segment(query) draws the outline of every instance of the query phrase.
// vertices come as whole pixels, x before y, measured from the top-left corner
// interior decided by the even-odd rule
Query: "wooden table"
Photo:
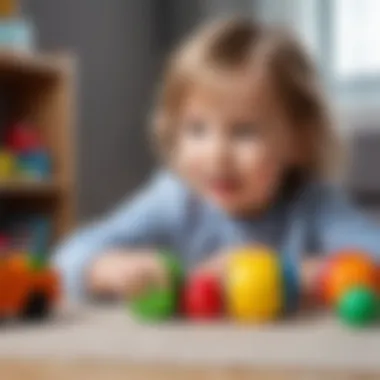
[[[43,326],[2,326],[0,332],[0,380],[89,379],[93,380],[174,379],[237,379],[293,379],[309,380],[316,379],[380,379],[380,329],[357,331],[348,330],[328,316],[319,316],[312,318],[304,318],[272,325],[257,327],[237,326],[230,323],[196,324],[171,323],[160,325],[142,325],[131,320],[124,311],[117,308],[103,309],[89,308],[67,316],[61,316]]]
[[[0,373],[1,379],[8,380],[118,380],[147,380],[151,379],[160,380],[249,380],[253,379],[258,380],[316,380],[320,379],[327,380],[379,380],[379,375],[364,372],[360,374],[347,372],[333,371],[303,370],[285,370],[267,369],[263,370],[243,369],[232,368],[228,369],[192,368],[175,368],[164,366],[152,367],[134,366],[117,363],[102,363],[88,362],[72,363],[68,364],[63,362],[4,362],[0,361]]]

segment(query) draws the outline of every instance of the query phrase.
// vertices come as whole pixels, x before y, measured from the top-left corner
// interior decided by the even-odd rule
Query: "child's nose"
[[[213,164],[218,165],[225,165],[228,163],[229,159],[229,153],[228,142],[226,138],[220,137],[216,137],[218,138],[215,138],[212,144],[211,143],[209,154],[212,160]]]

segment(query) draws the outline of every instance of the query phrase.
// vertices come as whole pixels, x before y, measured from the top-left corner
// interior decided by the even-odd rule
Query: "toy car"
[[[0,318],[42,319],[48,315],[53,306],[57,302],[60,293],[58,276],[52,269],[44,265],[35,265],[28,255],[18,255],[7,255],[0,258]]]

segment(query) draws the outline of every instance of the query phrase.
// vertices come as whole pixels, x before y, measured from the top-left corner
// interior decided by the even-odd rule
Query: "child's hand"
[[[229,254],[228,252],[221,252],[213,256],[199,265],[193,272],[195,275],[200,274],[208,274],[216,277],[222,279],[226,271],[227,261]]]
[[[87,283],[90,292],[96,294],[105,294],[128,299],[137,296],[153,284],[156,286],[164,286],[167,281],[165,271],[156,254],[152,251],[146,251],[140,250],[134,252],[114,251],[104,254],[95,261],[88,272]]]

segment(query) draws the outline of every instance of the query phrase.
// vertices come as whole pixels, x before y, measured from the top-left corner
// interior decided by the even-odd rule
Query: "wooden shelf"
[[[46,181],[42,180],[22,179],[16,179],[14,180],[4,181],[0,181],[0,195],[27,195],[25,196],[34,195],[41,195],[58,193],[60,187],[57,181],[51,180]]]
[[[5,112],[8,119],[16,122],[20,120],[29,124],[36,128],[41,136],[51,159],[52,180],[42,181],[23,179],[17,179],[6,181],[0,180],[0,200],[6,199],[7,212],[30,213],[37,213],[42,212],[51,218],[55,237],[59,238],[71,230],[75,224],[75,154],[74,150],[75,106],[75,60],[71,54],[55,54],[25,53],[8,50],[0,49],[0,96],[3,100]]]
[[[32,76],[53,77],[60,74],[63,66],[63,62],[71,59],[70,57],[65,55],[64,60],[61,56],[45,54],[40,54],[36,55],[25,52],[18,52],[10,50],[0,50],[0,72],[3,77],[3,75],[22,74]]]

